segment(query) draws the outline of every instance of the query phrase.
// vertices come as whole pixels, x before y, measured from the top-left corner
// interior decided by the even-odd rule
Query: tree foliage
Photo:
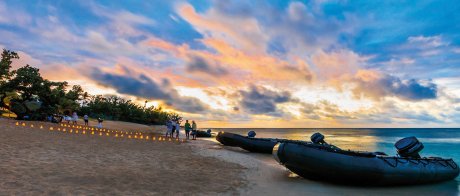
[[[56,82],[45,79],[40,75],[39,69],[28,65],[11,71],[11,65],[14,59],[20,58],[16,52],[4,49],[1,57],[0,66],[0,106],[7,109],[16,114],[18,119],[22,119],[26,116],[33,120],[44,120],[46,116],[54,114],[68,114],[75,111],[81,114],[87,114],[92,117],[100,117],[108,119],[119,120],[147,124],[163,124],[169,119],[180,121],[182,118],[176,114],[163,111],[161,108],[150,107],[146,108],[134,103],[130,100],[126,100],[116,96],[110,96],[106,97],[99,95],[92,96],[83,90],[81,86],[75,85],[68,90],[68,82]]]

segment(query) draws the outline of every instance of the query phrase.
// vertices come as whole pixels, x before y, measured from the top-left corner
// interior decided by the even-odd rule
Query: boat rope
[[[429,159],[425,158],[417,159],[404,158],[400,157],[377,157],[380,159],[384,161],[385,163],[394,168],[398,166],[399,163],[403,164],[406,163],[411,163],[417,165],[421,164],[425,167],[431,163],[435,164],[437,163],[442,166],[445,167],[450,167],[453,169],[457,169],[458,165],[451,159],[447,160],[443,159]],[[394,164],[393,162],[392,160],[394,160]]]
[[[451,158],[450,160],[446,160],[446,162],[451,168],[456,169],[458,168],[458,166]]]

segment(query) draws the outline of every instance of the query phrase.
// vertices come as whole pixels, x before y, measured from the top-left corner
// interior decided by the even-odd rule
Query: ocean
[[[418,138],[423,144],[425,148],[419,153],[424,157],[435,157],[452,158],[458,164],[460,164],[460,128],[289,128],[285,129],[265,128],[250,129],[242,128],[214,128],[212,132],[216,132],[222,131],[236,133],[246,135],[249,130],[253,130],[257,133],[256,137],[267,138],[284,138],[296,140],[310,140],[310,136],[315,132],[319,132],[325,135],[325,141],[329,143],[337,146],[343,149],[347,149],[363,151],[377,151],[384,152],[389,155],[396,155],[396,150],[394,146],[395,142],[405,137],[414,136]],[[454,188],[459,189],[460,181],[460,177],[456,177],[457,184]]]

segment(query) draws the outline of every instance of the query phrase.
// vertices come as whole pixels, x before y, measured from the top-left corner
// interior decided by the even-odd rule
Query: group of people
[[[78,118],[78,116],[76,112],[72,112],[74,113],[70,116],[69,115],[65,115],[63,120],[67,121],[67,122],[69,125],[71,121],[73,125],[74,124],[77,124]]]
[[[169,137],[174,138],[174,137],[178,139],[179,138],[180,130],[180,122],[178,121],[169,120],[166,124],[167,130],[165,137]],[[184,126],[186,137],[186,139],[190,139],[190,132],[193,132],[191,133],[192,137],[192,140],[196,140],[197,130],[197,125],[195,121],[192,121],[192,124],[189,123],[189,120],[186,120]]]
[[[78,121],[78,115],[75,111],[74,113],[73,111],[72,116],[66,115],[61,118],[62,119],[56,122],[61,122],[63,120],[67,121],[67,122],[69,125],[72,121],[72,124],[76,125]],[[86,113],[83,117],[84,123],[85,126],[89,126],[89,117]],[[98,123],[97,128],[102,128],[102,125],[103,119],[99,117],[100,118],[97,118]],[[51,116],[47,118],[49,119],[48,120],[52,122],[54,118]]]

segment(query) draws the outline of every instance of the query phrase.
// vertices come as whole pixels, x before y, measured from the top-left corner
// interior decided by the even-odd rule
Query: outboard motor
[[[211,129],[209,129],[208,128],[207,133],[211,134]]]
[[[420,158],[419,152],[424,148],[423,144],[420,142],[419,142],[417,138],[412,136],[413,137],[407,137],[400,140],[396,142],[394,146],[396,147],[397,151],[397,152],[401,157],[414,158]]]
[[[314,133],[311,137],[311,141],[315,144],[325,144],[326,142],[324,140],[325,136],[318,132],[316,133]]]
[[[250,138],[254,138],[256,136],[256,132],[254,131],[249,131],[248,134],[249,139]]]

